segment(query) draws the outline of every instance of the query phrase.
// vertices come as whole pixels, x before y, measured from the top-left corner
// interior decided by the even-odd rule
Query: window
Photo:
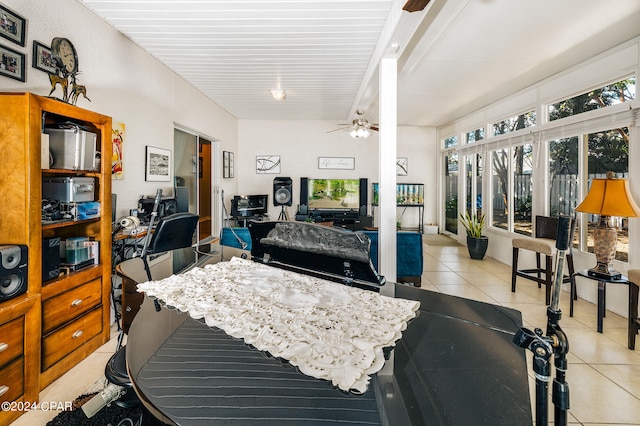
[[[482,186],[483,164],[483,159],[481,154],[474,154],[466,157],[465,168],[465,210],[470,214],[482,214]]]
[[[526,113],[511,117],[501,121],[493,124],[493,135],[495,136],[509,133],[518,130],[534,126],[536,123],[536,116],[535,109]]]
[[[513,168],[513,213],[514,233],[532,236],[532,187],[533,151],[531,143],[526,145],[518,146],[513,148],[514,157]]]
[[[579,95],[572,98],[566,99],[549,106],[549,121],[552,121],[617,104],[635,99],[636,96],[635,77],[631,77],[612,84]]]
[[[578,137],[570,137],[556,140],[549,142],[549,212],[550,216],[567,215],[572,215],[575,207],[577,206],[579,194],[579,176],[578,141]]]
[[[466,143],[471,143],[479,141],[483,139],[484,139],[485,134],[485,130],[484,128],[480,128],[473,131],[467,132],[466,135]]]
[[[446,138],[444,141],[444,147],[445,149],[450,148],[457,146],[457,137],[455,136],[451,136],[453,137]]]
[[[458,222],[457,218],[458,214],[458,154],[450,151],[445,158],[445,173],[446,173],[444,181],[445,207],[445,230],[452,233],[457,234]]]
[[[509,197],[508,189],[509,157],[507,149],[491,152],[492,166],[492,190],[491,223],[494,227],[507,230],[508,226],[507,206]]]

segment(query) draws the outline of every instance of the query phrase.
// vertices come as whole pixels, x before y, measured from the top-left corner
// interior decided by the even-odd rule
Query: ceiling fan
[[[379,124],[371,124],[367,120],[363,118],[364,111],[359,110],[356,112],[357,116],[351,123],[339,124],[339,126],[348,126],[332,130],[327,132],[328,133],[339,131],[350,131],[350,135],[354,138],[366,138],[370,135],[372,130],[377,132],[379,129]]]

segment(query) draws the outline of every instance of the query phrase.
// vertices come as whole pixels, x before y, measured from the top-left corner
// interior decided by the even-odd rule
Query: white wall
[[[269,194],[269,218],[276,219],[280,213],[280,207],[273,207],[273,178],[280,176],[292,177],[293,183],[293,204],[287,211],[290,218],[294,217],[299,201],[300,187],[300,177],[321,178],[367,178],[369,182],[369,205],[371,201],[371,183],[378,182],[378,134],[374,131],[368,139],[354,139],[345,131],[326,133],[338,127],[335,122],[329,121],[290,120],[278,121],[250,120],[239,120],[238,129],[238,143],[239,149],[236,155],[236,173],[239,177],[238,194]],[[397,183],[425,183],[425,223],[436,221],[436,161],[437,155],[436,142],[434,128],[402,126],[398,128],[398,139],[397,156],[409,158],[409,176],[398,176]],[[330,170],[318,168],[318,157],[355,157],[355,170]],[[281,160],[281,174],[256,174],[256,159],[257,155],[279,155]],[[417,209],[408,209],[403,218],[403,223],[410,227],[417,224]],[[224,197],[227,204],[234,194],[230,193]]]
[[[3,4],[27,19],[27,42],[25,48],[5,41],[1,42],[27,56],[27,79],[25,83],[0,76],[0,91],[24,91],[46,96],[50,90],[48,74],[31,67],[32,42],[36,40],[48,46],[54,37],[66,37],[75,45],[79,58],[79,84],[85,85],[90,102],[80,97],[77,106],[113,117],[113,122],[123,122],[126,127],[124,147],[124,180],[113,181],[112,191],[118,195],[117,217],[128,214],[128,210],[136,207],[140,195],[154,195],[157,188],[162,188],[166,195],[172,194],[173,183],[145,182],[144,167],[145,145],[173,150],[173,128],[175,123],[198,132],[220,142],[220,150],[237,151],[237,120],[166,67],[103,21],[76,0],[39,1],[35,0],[3,0]],[[223,184],[230,192],[235,191],[236,180],[224,179]],[[53,96],[62,97],[59,87]]]

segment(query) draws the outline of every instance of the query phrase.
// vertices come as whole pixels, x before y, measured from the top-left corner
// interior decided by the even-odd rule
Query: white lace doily
[[[232,337],[241,338],[258,349],[287,360],[305,374],[318,378],[326,379],[342,390],[362,393],[366,391],[371,375],[380,370],[384,363],[383,348],[393,346],[419,307],[419,302],[383,296],[375,292],[352,287],[238,258],[193,270],[161,280],[138,284],[138,290],[163,301],[166,305],[187,313],[195,319],[203,319],[208,326],[220,328]]]

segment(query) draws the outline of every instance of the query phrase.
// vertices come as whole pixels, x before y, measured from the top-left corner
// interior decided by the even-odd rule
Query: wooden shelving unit
[[[0,150],[3,166],[0,170],[0,199],[5,207],[0,210],[0,244],[22,244],[28,246],[28,289],[25,295],[0,302],[0,327],[6,324],[24,324],[25,343],[21,355],[24,361],[22,367],[23,391],[19,397],[33,401],[37,400],[38,392],[63,374],[108,340],[110,331],[111,221],[111,171],[109,162],[101,162],[100,171],[41,169],[41,136],[45,125],[68,121],[82,125],[98,135],[96,149],[110,159],[112,118],[55,100],[28,93],[0,93],[0,128],[3,138]],[[42,224],[42,181],[43,177],[94,177],[96,182],[95,200],[100,202],[101,211],[98,219]],[[62,240],[73,237],[87,237],[99,243],[99,264],[42,283],[42,239],[59,236]],[[1,412],[0,423],[4,423],[7,413]],[[24,315],[24,321],[10,322]]]

